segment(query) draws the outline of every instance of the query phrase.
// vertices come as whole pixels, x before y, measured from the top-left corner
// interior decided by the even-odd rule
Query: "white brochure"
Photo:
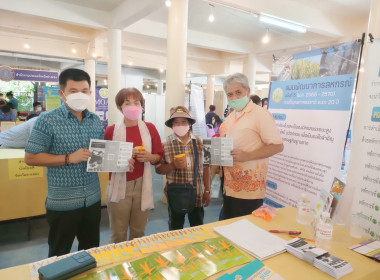
[[[92,152],[92,156],[88,159],[87,164],[87,172],[125,172],[129,171],[129,166],[128,161],[132,156],[133,147],[133,143],[129,142],[112,141],[104,140],[91,139],[90,144],[89,150]]]

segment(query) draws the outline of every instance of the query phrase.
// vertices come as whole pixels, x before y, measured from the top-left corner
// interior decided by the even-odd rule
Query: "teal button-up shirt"
[[[104,129],[98,116],[86,110],[83,112],[84,117],[81,123],[70,111],[65,105],[61,105],[60,107],[51,111],[47,112],[39,117],[34,125],[28,142],[25,151],[32,154],[47,153],[58,155],[62,155],[74,152],[81,148],[89,148],[90,139],[103,139]],[[81,163],[64,166],[47,167],[47,174],[48,190],[46,202],[46,210],[67,211],[90,206],[101,200],[101,195],[98,174],[93,172],[86,172],[87,161]]]

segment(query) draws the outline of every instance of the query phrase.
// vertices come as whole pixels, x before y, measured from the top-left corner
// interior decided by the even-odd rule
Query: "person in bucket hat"
[[[186,213],[179,213],[174,211],[170,205],[170,199],[168,202],[169,226],[169,230],[183,229],[186,214],[191,227],[203,224],[204,214],[204,207],[208,206],[210,202],[210,190],[209,165],[203,165],[203,149],[202,140],[194,135],[191,131],[191,125],[197,122],[191,116],[187,108],[180,106],[170,108],[170,117],[164,124],[171,128],[174,133],[168,136],[163,144],[164,154],[164,161],[155,167],[158,174],[166,175],[167,184],[175,183],[182,184],[189,183],[193,183],[194,175],[195,151],[194,146],[196,146],[198,161],[198,165],[196,183],[196,203],[194,209]],[[167,185],[164,190],[167,192]]]
[[[165,123],[166,126],[172,128],[172,123],[173,119],[178,118],[186,118],[189,122],[190,125],[192,125],[197,121],[191,117],[189,112],[187,108],[182,106],[178,106],[176,107],[172,107],[170,110],[170,116],[168,120]]]

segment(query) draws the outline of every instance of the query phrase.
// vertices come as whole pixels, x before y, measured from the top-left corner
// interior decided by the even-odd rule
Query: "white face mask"
[[[65,94],[66,99],[66,103],[71,109],[75,111],[80,112],[84,111],[88,107],[90,100],[90,96],[87,94],[81,92],[77,92],[66,96]]]
[[[42,110],[42,106],[41,108],[40,106],[36,108],[36,112],[41,112]]]
[[[190,126],[188,125],[184,126],[173,126],[172,128],[175,134],[181,137],[182,137],[187,134],[190,128]]]

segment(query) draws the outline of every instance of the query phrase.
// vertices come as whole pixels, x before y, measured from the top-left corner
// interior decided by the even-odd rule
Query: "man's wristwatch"
[[[205,193],[210,193],[210,190],[205,190]]]

